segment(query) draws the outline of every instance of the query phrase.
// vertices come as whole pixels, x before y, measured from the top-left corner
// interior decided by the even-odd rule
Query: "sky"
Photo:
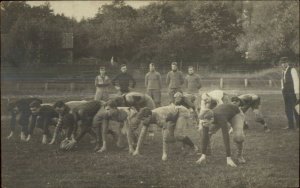
[[[59,14],[63,13],[64,15],[69,17],[73,17],[78,21],[79,21],[83,18],[81,17],[88,18],[94,17],[97,12],[99,7],[106,4],[109,4],[113,1],[27,1],[27,5],[28,4],[32,6],[38,6],[44,4],[45,2],[49,2],[55,14]],[[148,5],[152,1],[125,1],[126,4],[131,6],[134,8],[139,8],[139,7]]]

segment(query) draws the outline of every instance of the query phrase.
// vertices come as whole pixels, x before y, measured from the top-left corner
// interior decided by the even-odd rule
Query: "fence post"
[[[220,78],[220,87],[222,90],[223,86],[223,78]]]
[[[44,91],[47,92],[48,90],[48,82],[46,82],[44,86]]]
[[[20,83],[17,83],[16,86],[17,91],[21,90],[20,89]]]
[[[272,87],[272,80],[269,80],[269,87]]]
[[[248,79],[246,78],[245,77],[244,81],[245,89],[248,85]]]
[[[281,79],[281,88],[283,88],[283,79]]]
[[[70,88],[71,92],[73,92],[75,87],[75,83],[70,83]]]

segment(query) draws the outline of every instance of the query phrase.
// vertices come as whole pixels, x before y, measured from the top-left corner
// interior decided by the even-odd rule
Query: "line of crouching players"
[[[93,101],[71,101],[67,102],[59,101],[53,104],[43,104],[41,99],[35,98],[25,98],[9,102],[10,120],[11,131],[8,139],[12,138],[18,124],[21,128],[21,140],[27,142],[31,140],[35,127],[42,129],[42,144],[54,144],[63,136],[59,149],[72,150],[86,134],[90,135],[95,146],[94,151],[99,152],[104,152],[108,150],[107,139],[108,134],[117,141],[117,147],[123,147],[122,138],[127,137],[129,154],[139,155],[148,131],[150,137],[154,137],[153,124],[162,130],[162,139],[163,149],[162,160],[168,160],[168,143],[181,142],[183,147],[187,146],[197,153],[198,148],[187,134],[186,128],[198,128],[201,142],[201,156],[196,162],[200,164],[206,163],[206,158],[211,152],[210,138],[217,130],[221,128],[226,152],[226,161],[228,166],[237,167],[231,156],[230,139],[229,133],[233,134],[233,140],[237,147],[237,163],[246,163],[243,154],[244,129],[249,126],[245,121],[245,112],[252,109],[258,122],[264,127],[265,133],[270,131],[260,110],[261,103],[260,97],[254,94],[246,94],[229,98],[227,94],[220,90],[200,93],[201,83],[200,76],[194,73],[194,67],[188,67],[188,74],[185,78],[174,61],[171,65],[171,71],[167,73],[166,81],[170,101],[168,106],[161,106],[161,97],[162,81],[160,73],[156,72],[154,63],[149,64],[149,71],[145,77],[146,94],[132,91],[136,83],[134,79],[127,71],[126,65],[121,65],[121,72],[111,80],[106,74],[105,67],[100,67],[100,73],[95,80],[96,93]],[[118,91],[118,95],[109,98],[109,88],[112,84]],[[51,138],[49,129],[51,125],[56,125]],[[115,132],[111,129],[113,125],[117,126]],[[186,92],[181,91],[183,85]]]

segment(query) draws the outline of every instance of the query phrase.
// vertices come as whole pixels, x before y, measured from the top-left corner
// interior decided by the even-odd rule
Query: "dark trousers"
[[[35,128],[36,127],[42,129],[43,134],[50,136],[50,132],[49,129],[50,125],[55,125],[57,123],[57,119],[53,118],[47,118],[32,114],[30,118],[29,129],[28,134],[32,135]]]
[[[285,111],[288,121],[288,126],[291,130],[292,129],[296,127],[299,127],[299,114],[298,116],[296,109],[295,111],[295,106],[297,102],[297,99],[295,94],[293,93],[289,93],[283,92],[283,96],[285,107]],[[294,123],[294,117],[296,121],[296,126]]]
[[[20,112],[17,114],[13,112],[12,111],[10,118],[10,127],[12,132],[14,132],[16,128],[16,126],[18,123],[21,127],[21,132],[25,132],[23,133],[27,134],[28,130],[29,119],[30,115],[29,113],[21,112]]]

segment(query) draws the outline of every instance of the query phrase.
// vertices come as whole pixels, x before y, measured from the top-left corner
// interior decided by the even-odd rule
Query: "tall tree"
[[[258,61],[264,60],[268,62],[277,59],[281,56],[288,56],[291,58],[297,58],[299,55],[299,1],[278,1],[276,2],[257,2],[253,3],[253,8],[251,18],[251,23],[245,30],[245,34],[241,35],[237,38],[239,46],[237,49],[242,52],[248,52],[250,60]]]

